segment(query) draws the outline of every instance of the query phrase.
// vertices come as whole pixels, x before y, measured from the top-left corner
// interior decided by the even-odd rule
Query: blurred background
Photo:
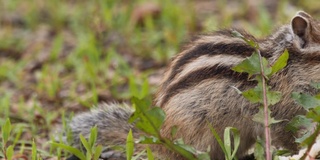
[[[298,10],[304,10],[316,18],[320,19],[320,1],[310,0],[301,1],[297,0],[246,0],[242,1],[230,0],[91,0],[0,0],[0,126],[8,117],[14,125],[13,134],[16,140],[17,146],[29,146],[34,138],[43,159],[56,158],[53,154],[49,152],[48,141],[52,139],[51,135],[62,122],[61,117],[67,117],[72,113],[85,111],[101,102],[130,102],[131,96],[146,97],[152,97],[161,81],[166,66],[192,36],[203,33],[208,33],[223,28],[233,27],[242,28],[259,38],[269,35],[279,26],[288,23]],[[20,150],[21,153],[27,155],[28,150]]]

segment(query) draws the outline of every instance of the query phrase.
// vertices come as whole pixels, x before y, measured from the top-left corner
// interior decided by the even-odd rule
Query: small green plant
[[[61,148],[71,153],[79,158],[79,159],[84,160],[98,160],[101,153],[102,153],[102,149],[103,149],[101,145],[96,146],[95,141],[96,143],[97,138],[98,130],[96,126],[92,128],[90,133],[90,137],[87,139],[81,135],[80,134],[80,139],[82,144],[86,151],[84,154],[80,149],[61,143],[51,142],[52,146]]]
[[[62,129],[64,132],[59,134],[58,136],[51,136],[51,142],[57,142],[63,143],[69,146],[71,146],[73,140],[73,136],[72,131],[68,123],[70,120],[70,118],[66,118],[66,116],[65,112],[62,112]],[[54,145],[51,145],[50,149],[50,153],[54,155],[57,155],[57,157],[66,157],[70,154],[67,152],[63,152],[63,149],[60,147],[54,147]],[[68,116],[72,118],[73,116],[73,114],[72,114]]]
[[[253,118],[253,120],[265,124],[265,139],[258,138],[255,148],[255,158],[271,160],[271,146],[270,125],[281,121],[273,119],[270,115],[269,105],[273,105],[280,101],[281,97],[281,93],[276,91],[269,91],[270,87],[267,86],[267,82],[271,76],[286,66],[289,55],[287,50],[282,54],[272,66],[271,66],[265,58],[260,55],[258,44],[244,37],[239,32],[234,32],[234,35],[241,38],[257,50],[252,55],[232,69],[238,72],[245,72],[249,74],[249,77],[253,77],[258,83],[256,87],[243,92],[239,91],[243,96],[251,102],[263,104],[258,113]],[[308,156],[312,146],[316,141],[317,136],[320,134],[320,94],[313,96],[302,93],[293,92],[291,97],[307,111],[306,115],[298,115],[291,121],[287,127],[288,130],[296,132],[305,127],[305,133],[301,138],[297,138],[296,142],[308,149],[300,159],[304,159]],[[284,151],[280,150],[276,151],[277,155],[287,153]],[[314,82],[313,87],[320,90],[319,84],[315,83]]]
[[[32,160],[37,160],[40,158],[37,158],[37,150],[35,142],[33,140],[32,145],[32,156],[31,154]]]
[[[294,92],[293,94],[292,92],[292,98],[306,110],[306,115],[299,115],[294,118],[289,124],[288,126],[288,130],[295,131],[300,131],[302,127],[303,129],[304,127],[304,132],[302,137],[296,139],[296,142],[300,144],[302,147],[306,147],[307,149],[303,156],[302,155],[301,159],[305,159],[307,157],[311,158],[310,157],[309,153],[313,144],[316,142],[317,138],[320,133],[320,94],[313,96],[307,94]],[[320,89],[319,85],[320,83],[314,83],[313,85],[316,89]],[[316,157],[311,157],[314,158]]]
[[[144,80],[141,85],[142,86],[139,86],[137,81],[133,75],[132,74],[129,78],[129,89],[131,96],[132,97],[136,97],[140,99],[142,99],[150,95],[149,83],[148,83],[147,79],[144,79]]]
[[[7,119],[5,123],[1,128],[2,136],[2,140],[0,144],[1,149],[0,156],[0,157],[4,157],[4,158],[9,160],[10,158],[11,160],[14,154],[14,149],[13,151],[14,146],[13,145],[9,145],[9,141],[10,135],[12,128],[11,123],[9,119]]]
[[[61,82],[59,78],[59,68],[62,68],[57,66],[55,67],[57,68],[53,68],[49,66],[44,66],[41,72],[39,72],[36,76],[39,82],[37,87],[40,94],[43,95],[43,94],[48,96],[47,97],[50,99],[57,99],[58,93],[61,87]],[[57,69],[58,67],[58,71]]]
[[[8,117],[9,117],[10,111],[10,98],[13,96],[9,93],[3,93],[5,94],[1,95],[2,98],[0,100],[0,116],[5,118],[1,119],[0,117],[0,124],[3,124]],[[2,93],[3,91],[0,90]]]
[[[134,142],[131,128],[130,130],[127,137],[126,148],[126,154],[127,160],[131,160],[133,156],[134,150]]]
[[[271,148],[271,144],[270,125],[275,123],[280,122],[273,119],[270,115],[269,105],[273,105],[280,101],[281,97],[281,93],[277,91],[271,91],[269,86],[267,86],[267,82],[271,76],[286,66],[288,58],[289,58],[289,54],[287,50],[279,57],[275,63],[271,66],[267,60],[267,59],[261,56],[258,43],[246,38],[238,32],[234,30],[233,35],[242,39],[249,45],[254,48],[255,48],[255,52],[251,56],[247,58],[239,64],[232,68],[233,70],[241,73],[244,72],[249,74],[249,77],[251,77],[258,82],[257,86],[255,88],[244,91],[243,92],[238,90],[246,99],[253,103],[259,103],[263,105],[259,108],[259,112],[253,117],[253,120],[258,122],[264,124],[265,128],[265,158],[268,160],[272,160]],[[261,157],[261,155],[256,155],[256,157]],[[260,153],[259,151],[255,153]]]
[[[194,160],[200,159],[203,160],[210,160],[208,153],[199,152],[192,147],[185,144],[183,142],[181,139],[173,141],[161,136],[160,129],[165,119],[165,114],[163,110],[159,107],[155,107],[149,108],[150,104],[149,101],[143,100],[133,97],[132,99],[132,103],[136,110],[133,114],[129,120],[130,124],[134,122],[136,127],[151,136],[142,136],[139,141],[139,143],[146,144],[159,144],[163,145],[167,148],[179,154],[187,159]],[[148,157],[153,157],[149,151]],[[174,133],[174,128],[173,131]]]
[[[240,144],[240,134],[238,130],[236,128],[230,127],[225,128],[224,135],[224,141],[220,138],[218,134],[212,126],[209,126],[212,132],[212,133],[218,142],[223,151],[225,155],[225,159],[228,160],[237,159],[235,156],[237,151]],[[232,134],[233,140],[232,142],[231,136],[231,132]],[[233,146],[232,147],[232,143],[233,141]]]

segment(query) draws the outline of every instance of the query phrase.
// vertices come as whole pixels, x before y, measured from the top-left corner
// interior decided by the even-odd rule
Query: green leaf
[[[269,121],[269,125],[272,124],[274,124],[279,123],[285,121],[283,120],[277,120],[272,117],[270,117]],[[272,112],[267,112],[270,113]]]
[[[208,122],[210,129],[215,138],[220,146],[226,157],[226,158],[224,159],[228,159],[231,158],[226,156],[228,156],[227,153],[226,149],[220,137],[216,131],[211,125],[209,122]]]
[[[173,146],[178,153],[184,157],[185,157],[190,160],[196,160],[196,150],[192,147],[188,145],[185,144],[175,143]]]
[[[225,128],[224,133],[224,144],[226,151],[227,158],[228,156],[231,160],[232,159],[231,156],[232,149],[231,144],[230,131],[231,130],[227,128],[229,127]]]
[[[56,147],[58,147],[64,149],[68,151],[77,157],[82,160],[86,160],[86,156],[78,149],[64,144],[62,143],[51,142],[52,145]]]
[[[174,139],[174,144],[185,144],[182,138],[180,138],[175,140]]]
[[[237,31],[235,30],[234,30],[231,32],[234,37],[239,37],[237,38],[245,39],[243,35]]]
[[[252,103],[258,103],[258,102],[262,104],[263,102],[263,96],[262,83],[259,82],[257,86],[255,88],[247,90],[242,92],[242,95]],[[268,105],[273,105],[277,103],[281,100],[282,94],[281,96],[281,92],[275,91],[268,91],[267,89],[267,95]]]
[[[287,50],[284,51],[284,52],[277,60],[273,65],[271,68],[272,68],[272,72],[271,72],[270,76],[282,69],[287,65],[287,61],[289,57],[289,54]]]
[[[259,123],[264,124],[265,118],[264,108],[263,107],[259,107],[259,110],[257,114],[255,114],[252,120]],[[268,117],[269,125],[272,124],[278,123],[284,121],[282,120],[276,120],[272,117],[270,116],[271,114],[271,112],[269,108],[268,109]]]
[[[263,103],[263,95],[262,84],[260,80],[257,85],[258,86],[254,86],[256,87],[242,92],[242,95],[248,100],[252,103]]]
[[[9,148],[6,149],[6,156],[8,160],[11,160],[13,156],[14,152],[14,147],[15,146],[11,145],[7,147]]]
[[[136,122],[136,127],[147,133],[151,134],[152,135],[158,135],[158,134],[163,123],[165,118],[165,114],[163,110],[161,108],[157,107],[148,110],[140,120]]]
[[[139,94],[140,96],[138,86],[135,81],[135,78],[132,74],[129,78],[129,89],[132,96],[138,96],[139,99],[140,97]]]
[[[134,152],[134,142],[131,128],[130,130],[127,137],[126,146],[126,152],[127,160],[131,160],[132,157]]]
[[[310,95],[309,95],[302,93],[293,92],[292,94],[292,98],[305,109],[308,111],[309,109],[314,108],[318,106],[320,106],[320,100]]]
[[[317,138],[319,133],[320,127],[319,122],[316,127],[314,132],[312,133],[313,132],[309,132],[302,137],[298,139],[296,139],[296,142],[300,143],[303,146],[307,145],[308,146],[313,145],[315,143],[316,139]]]
[[[257,48],[258,48],[258,43],[255,42],[251,40],[246,41],[247,43],[248,44],[252,47]]]
[[[254,75],[260,73],[261,69],[260,71],[260,64],[259,55],[257,53],[253,53],[250,57],[248,57],[240,63],[232,68],[232,70],[236,71],[237,72],[241,72],[239,73],[245,72],[249,74],[249,76]]]
[[[259,136],[255,144],[254,151],[254,155],[255,159],[261,160],[259,159],[265,159],[265,155],[263,154],[265,154],[265,150],[264,148],[265,144],[261,138]]]
[[[159,136],[160,135],[159,130],[163,123],[165,118],[165,114],[163,110],[162,109],[158,107],[154,107],[150,109],[149,108],[143,100],[140,100],[134,97],[133,97],[132,101],[136,108],[136,110],[132,116],[130,117],[129,122],[131,122],[135,121],[135,123],[136,127],[143,131],[147,133],[155,136]]]
[[[129,123],[133,123],[133,122],[141,117],[141,115],[143,115],[149,108],[150,104],[146,100],[142,99],[142,100],[135,97],[133,97],[132,100],[133,107],[135,108],[135,111],[131,116],[128,121]]]
[[[33,140],[32,145],[32,160],[37,160],[37,151],[35,142]]]
[[[305,139],[303,141],[301,144],[301,145],[305,145],[308,147],[306,148],[311,148],[316,142],[320,132],[320,125],[318,122],[314,131],[313,129],[313,133]],[[309,156],[309,152],[305,152],[303,156],[302,155],[301,159],[307,159],[305,158]]]
[[[102,145],[98,145],[95,150],[93,157],[93,160],[99,160],[101,154],[103,149]]]
[[[197,160],[211,160],[209,153],[205,152],[203,153],[198,154],[197,158],[199,159]]]
[[[320,123],[320,106],[318,106],[309,111],[306,115],[306,117],[311,119],[315,122],[316,122]]]
[[[12,128],[11,125],[10,120],[8,117],[5,123],[2,127],[2,137],[4,145],[6,144],[9,139],[10,133]]]
[[[235,30],[233,30],[232,33],[233,36],[243,39],[247,44],[254,48],[259,48],[258,43],[256,43],[256,42],[249,39],[245,38],[242,34]]]
[[[171,136],[174,137],[175,137],[176,134],[178,129],[177,130],[177,126],[173,126],[171,129]]]
[[[146,146],[148,160],[154,160],[154,157],[152,152],[150,148],[149,147],[148,145],[147,148]]]
[[[177,143],[176,146],[178,146],[182,148],[186,151],[188,151],[188,152],[193,154],[194,156],[196,154],[196,150],[191,146],[184,144]]]
[[[161,144],[161,141],[156,137],[152,136],[148,137],[144,136],[141,136],[138,141],[139,143],[144,144]]]
[[[281,156],[291,156],[292,154],[290,150],[276,150],[276,155]]]
[[[256,86],[255,88],[244,91],[242,93],[243,96],[252,103],[259,103],[257,102],[263,103],[262,91]]]
[[[94,148],[93,147],[96,141],[98,132],[97,126],[95,126],[91,128],[90,133],[89,144],[90,148]]]
[[[295,132],[299,131],[303,128],[305,128],[306,132],[308,130],[312,130],[313,126],[312,124],[312,120],[307,118],[305,117],[307,116],[297,115],[299,116],[295,116],[287,125],[285,129],[289,131]]]
[[[281,96],[281,92],[275,91],[268,91],[267,94],[268,101],[268,105],[273,105],[277,103],[281,100],[282,94]]]
[[[132,97],[136,97],[140,99],[146,98],[149,93],[149,82],[146,78],[143,82],[141,87],[137,84],[136,79],[137,78],[133,75],[131,75],[129,79],[129,89]]]
[[[262,64],[265,77],[266,76],[270,75],[272,71],[272,69],[269,65],[269,63],[266,58],[262,57]]]
[[[20,126],[18,129],[18,131],[16,133],[15,140],[14,138],[13,145],[16,145],[18,141],[19,141],[22,134],[24,130],[23,131],[23,127]],[[0,148],[1,148],[1,147],[0,146]]]
[[[83,146],[84,146],[88,154],[91,155],[92,153],[92,149],[90,145],[86,139],[86,137],[85,139],[81,133],[79,136],[79,137]]]
[[[307,139],[312,135],[311,132],[308,132],[302,136],[298,138],[296,138],[295,142],[299,143],[303,145],[308,145],[304,142],[308,142],[308,140]]]
[[[141,99],[146,97],[150,94],[149,91],[150,90],[149,87],[149,81],[146,79],[145,79],[142,85],[142,88],[140,93],[140,97]]]
[[[186,151],[193,154],[194,155],[198,154],[197,153],[197,151],[191,146],[185,144],[182,138],[178,139],[177,138],[174,142],[175,146],[179,146],[180,147]]]
[[[171,149],[172,150],[173,150],[178,153],[184,157],[189,160],[196,160],[195,149],[194,149],[191,147],[184,144],[179,143],[175,142],[177,143],[172,143],[171,141],[167,139],[162,139],[164,140],[164,144],[166,147]]]
[[[224,144],[228,157],[230,157],[230,160],[232,160],[234,158],[237,151],[239,147],[240,143],[240,135],[239,131],[235,128],[231,127],[227,127],[226,129],[225,127],[224,136]],[[233,138],[233,147],[230,145],[232,144],[231,137],[234,137]],[[230,132],[231,133],[232,131],[232,136],[231,136]]]

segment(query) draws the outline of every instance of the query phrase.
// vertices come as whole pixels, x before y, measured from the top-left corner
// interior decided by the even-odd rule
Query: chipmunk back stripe
[[[181,78],[178,82],[168,86],[166,93],[160,103],[161,107],[162,106],[167,102],[175,95],[184,90],[199,84],[203,81],[209,79],[213,78],[218,79],[225,79],[239,83],[239,82],[244,83],[246,83],[246,86],[253,84],[257,84],[250,81],[248,81],[248,74],[246,73],[239,73],[232,70],[231,71],[231,66],[223,66],[218,64],[210,67],[206,67],[193,71],[190,73]]]
[[[173,64],[171,72],[167,80],[167,83],[169,83],[174,79],[176,75],[182,71],[184,66],[189,63],[201,56],[205,55],[209,56],[213,56],[221,54],[228,55],[239,56],[244,57],[242,58],[248,57],[253,53],[255,49],[248,45],[244,43],[239,42],[237,43],[220,43],[216,44],[212,43],[206,43],[200,44],[192,49],[181,55],[179,59]]]
[[[203,68],[206,67],[212,67],[216,65],[219,65],[232,66],[241,62],[245,58],[238,56],[230,56],[226,54],[221,54],[213,56],[205,55],[201,56],[187,64],[183,67],[182,71],[177,74],[175,79],[170,83],[173,84],[180,80],[183,77],[188,74]]]
[[[234,30],[235,31],[239,33],[247,39],[254,40],[252,41],[257,41],[255,37],[248,33],[244,30],[240,29],[223,29],[225,30],[221,30],[214,32],[214,35],[222,35],[230,37],[228,38],[235,37],[237,36],[233,35]]]

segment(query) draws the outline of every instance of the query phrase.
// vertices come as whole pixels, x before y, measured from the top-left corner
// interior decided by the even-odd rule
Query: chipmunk
[[[251,103],[236,91],[234,87],[242,91],[255,87],[258,82],[249,80],[248,74],[235,72],[231,68],[253,54],[255,49],[240,38],[232,35],[233,29],[228,29],[215,32],[211,34],[199,36],[190,42],[173,60],[169,66],[157,93],[155,97],[154,103],[163,109],[166,114],[166,118],[161,130],[162,136],[172,139],[182,138],[185,144],[190,145],[199,151],[206,151],[210,146],[210,158],[216,160],[222,160],[225,156],[208,126],[208,121],[221,137],[225,128],[230,126],[239,129],[241,141],[237,154],[238,158],[244,157],[259,137],[264,137],[264,126],[252,120],[253,116],[258,112],[259,105]],[[253,40],[259,44],[261,55],[273,64],[287,48],[289,55],[287,66],[271,77],[268,83],[271,89],[282,93],[282,98],[277,104],[270,106],[271,116],[278,120],[285,120],[271,126],[272,145],[285,148],[295,152],[299,149],[295,141],[296,134],[286,130],[286,125],[294,116],[306,113],[291,97],[292,92],[308,93],[314,95],[319,91],[311,86],[310,82],[320,82],[320,23],[305,12],[299,11],[292,19],[290,24],[282,26],[275,32],[266,38],[258,39],[243,30],[236,30],[248,39]],[[75,116],[70,124],[73,133],[76,146],[81,145],[77,135],[81,134],[87,137],[90,132],[90,128],[97,125],[98,129],[97,143],[106,145],[113,144],[125,144],[127,134],[131,128],[135,137],[144,134],[126,121],[134,111],[127,105],[107,104],[98,109]],[[160,159],[181,160],[185,159],[160,145],[153,145],[152,149]],[[172,138],[171,131],[173,126],[177,127],[177,132]],[[118,154],[115,159],[123,159],[124,155]],[[137,149],[143,148],[143,144],[139,144]]]

